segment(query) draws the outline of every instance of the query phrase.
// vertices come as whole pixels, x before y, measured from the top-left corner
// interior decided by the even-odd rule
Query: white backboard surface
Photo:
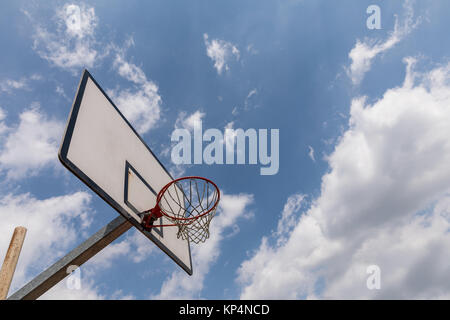
[[[189,242],[177,237],[177,227],[153,228],[150,233],[142,228],[140,213],[154,207],[157,194],[161,188],[173,179],[143,140],[134,129],[89,73],[86,69],[82,76],[68,122],[59,153],[59,158],[65,166],[158,246],[189,274],[192,274],[192,263]],[[171,224],[163,216],[159,224]]]

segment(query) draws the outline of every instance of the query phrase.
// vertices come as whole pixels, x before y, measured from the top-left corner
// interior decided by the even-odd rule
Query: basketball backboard
[[[142,212],[151,208],[155,205],[157,192],[165,185],[174,179],[153,153],[144,141],[86,69],[82,76],[72,108],[59,152],[59,159],[67,168],[152,241],[189,274],[192,274],[192,265],[189,241],[177,237],[177,228],[153,228],[149,232],[142,227]],[[168,224],[167,217],[161,217],[160,225]]]

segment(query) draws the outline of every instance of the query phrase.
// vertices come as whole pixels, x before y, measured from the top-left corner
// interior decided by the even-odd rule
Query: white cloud
[[[249,44],[246,48],[247,52],[251,54],[251,55],[255,55],[259,54],[259,51],[255,48],[253,44]]]
[[[151,129],[156,126],[160,117],[162,100],[158,93],[158,86],[147,78],[142,69],[135,65],[126,61],[122,53],[117,53],[114,63],[114,66],[120,75],[135,85],[133,90],[129,89],[120,91],[110,90],[108,93],[124,115],[133,125],[139,133],[143,134],[147,132]]]
[[[225,130],[228,129],[233,130],[234,126],[234,121],[230,121],[232,122],[227,123],[224,128]]]
[[[124,259],[135,263],[139,263],[145,260],[157,247],[148,242],[151,241],[138,231],[132,228],[133,232],[127,234],[124,240],[109,245],[92,258],[77,270],[79,279],[80,288],[71,284],[70,275],[56,285],[39,299],[62,300],[102,300],[106,299],[119,300],[127,300],[136,299],[132,294],[124,294],[122,290],[117,290],[111,293],[103,292],[97,284],[95,280],[99,273],[106,269],[111,268],[118,259]]]
[[[251,98],[252,96],[257,94],[258,92],[256,88],[255,88],[251,90],[247,96],[247,99]]]
[[[450,264],[447,258],[450,252],[450,237],[448,233],[450,226],[450,195],[442,197],[425,215],[417,214],[403,219],[366,239],[359,249],[353,253],[346,269],[339,268],[338,275],[330,277],[330,283],[323,295],[327,297],[362,298],[401,299],[450,299],[450,288],[448,284],[450,280],[448,272]],[[364,286],[367,278],[366,267],[374,263],[381,268],[381,291],[369,291]]]
[[[91,196],[84,192],[77,192],[72,194],[40,200],[27,193],[17,195],[9,194],[0,198],[0,217],[2,222],[0,226],[0,252],[6,252],[13,231],[16,226],[23,226],[28,229],[11,288],[10,295],[71,250],[76,245],[80,243],[80,238],[84,235],[91,224],[95,211],[89,207]],[[135,263],[143,262],[157,247],[149,245],[149,240],[139,232],[135,230],[122,241],[111,244],[91,259],[79,269],[80,282],[81,288],[74,288],[67,285],[69,277],[67,277],[43,295],[40,299],[74,300],[109,299],[130,299],[134,296],[124,294],[120,291],[112,293],[102,293],[95,281],[98,272],[111,267],[115,260],[124,258]]]
[[[0,226],[0,252],[6,252],[14,227],[23,226],[27,228],[27,233],[13,281],[10,294],[46,268],[59,257],[65,254],[79,239],[80,233],[89,227],[94,213],[89,207],[91,196],[84,192],[77,192],[69,195],[52,197],[44,200],[37,199],[28,193],[15,195],[9,194],[0,197],[0,217],[2,222]]]
[[[176,178],[184,176],[187,169],[188,166],[189,168],[189,165],[175,165],[171,164],[168,169],[172,177]]]
[[[147,79],[145,74],[142,69],[135,65],[126,61],[122,53],[116,54],[114,65],[119,74],[126,79],[138,85],[145,85],[150,82]]]
[[[303,207],[305,199],[305,195],[301,194],[294,194],[289,197],[282,211],[280,220],[278,222],[277,228],[274,234],[277,239],[277,244],[279,245],[287,239],[289,234],[296,225],[298,221],[298,217],[295,214],[299,212],[302,207]]]
[[[1,82],[0,83],[0,90],[3,92],[10,92],[14,89],[21,89],[25,87],[26,86],[26,82],[25,79],[18,80],[14,80],[8,79]]]
[[[34,74],[28,77],[22,77],[21,79],[17,80],[11,79],[7,79],[0,81],[0,92],[11,93],[15,90],[19,90],[20,89],[25,90],[29,90],[29,84],[30,80],[37,81],[37,80],[41,80],[42,78],[39,74]]]
[[[205,43],[207,56],[214,62],[214,66],[220,76],[224,70],[228,72],[229,68],[228,62],[233,58],[239,61],[240,53],[236,46],[229,42],[223,40],[217,39],[209,40],[209,36],[205,32],[204,37],[204,41]]]
[[[2,144],[5,137],[5,133],[8,129],[8,128],[4,122],[3,120],[6,118],[6,111],[4,111],[0,106],[0,145]]]
[[[317,298],[448,298],[450,294],[449,278],[450,262],[447,258],[450,254],[450,165],[450,125],[450,65],[443,66],[424,74],[413,72],[412,59],[407,59],[407,73],[403,86],[387,90],[382,98],[370,105],[362,98],[355,98],[352,103],[348,130],[343,134],[334,151],[328,158],[331,171],[323,176],[320,196],[312,202],[311,207],[303,213],[286,239],[280,243],[271,237],[264,237],[260,246],[250,259],[243,262],[238,272],[238,281],[242,285],[241,298],[247,299],[272,298],[280,299]],[[366,286],[366,267],[375,264],[381,267],[381,290],[368,290]]]
[[[249,108],[250,99],[254,96],[258,94],[258,90],[255,88],[256,89],[252,89],[247,96],[244,102],[244,109],[246,110],[250,109]]]
[[[227,147],[234,147],[232,148],[236,150],[234,151],[238,153],[238,154],[242,154],[243,150],[237,148],[235,143],[235,139],[237,135],[237,133],[235,129],[234,128],[234,121],[230,121],[232,122],[227,123],[224,129],[225,134],[224,135],[224,141]]]
[[[37,23],[35,23],[31,15],[25,12],[32,21],[35,32],[33,35],[33,49],[38,53],[40,57],[48,61],[52,64],[60,68],[71,72],[75,74],[80,68],[89,67],[93,67],[95,62],[103,57],[96,47],[97,43],[94,37],[94,32],[98,20],[95,14],[94,8],[83,5],[67,4],[60,8],[56,12],[55,18],[57,22],[56,28],[51,31]]]
[[[364,76],[370,69],[372,64],[372,60],[378,55],[392,48],[406,36],[418,25],[420,18],[414,22],[413,19],[414,14],[411,1],[406,1],[404,5],[405,13],[405,18],[402,24],[400,24],[397,17],[396,18],[394,29],[389,36],[384,42],[367,39],[363,41],[357,40],[354,48],[350,51],[349,56],[351,60],[351,64],[347,72],[348,75],[351,79],[354,85],[358,85],[363,80]]]
[[[204,118],[206,114],[205,113],[200,111],[201,110],[197,110],[188,116],[186,112],[183,112],[185,111],[180,112],[176,120],[175,124],[175,128],[184,128],[192,131],[196,128],[199,128],[202,124],[203,118]]]
[[[188,112],[182,111],[179,113],[174,125],[174,129],[179,129],[183,128],[191,131],[191,132],[195,129],[200,127],[206,114],[199,110],[197,110],[188,116]],[[168,169],[173,177],[180,177],[184,175],[187,169],[193,165],[181,164],[173,164],[171,160],[171,163]],[[171,148],[165,148],[165,152],[168,156],[170,153],[170,151],[176,143],[174,140],[171,144]]]
[[[246,194],[232,195],[222,194],[217,215],[212,221],[210,227],[211,237],[200,245],[191,247],[194,275],[188,276],[182,271],[177,270],[168,278],[164,281],[159,294],[150,297],[153,299],[194,299],[200,297],[204,284],[204,280],[213,264],[216,262],[220,254],[220,248],[222,241],[224,241],[230,228],[232,233],[237,233],[231,227],[235,226],[239,219],[252,217],[248,211],[248,207],[253,201],[253,196]]]
[[[87,266],[102,269],[110,268],[112,266],[113,260],[127,255],[130,251],[130,243],[125,240],[120,242],[110,244],[96,255],[86,264]]]
[[[80,6],[73,4],[66,4],[62,9],[58,10],[57,15],[61,21],[64,21],[66,28],[66,33],[71,37],[76,37],[81,39],[90,36],[94,35],[94,30],[97,25],[97,19],[94,8],[86,8],[84,5]]]
[[[120,91],[118,94],[114,94],[112,98],[126,118],[131,122],[138,132],[142,134],[147,132],[153,127],[157,125],[157,122],[160,118],[160,97],[151,87],[143,90],[139,90],[135,91],[127,90]]]
[[[131,234],[128,232],[125,239],[119,242],[110,244],[90,260],[86,265],[91,270],[96,270],[110,268],[115,259],[123,259],[125,258],[135,263],[139,263],[145,260],[155,250],[156,246],[149,245],[149,239],[145,237],[142,233],[133,228],[130,230],[133,230]]]
[[[111,298],[109,299],[116,300],[136,300],[136,298],[134,295],[130,294],[125,294],[124,295],[123,290],[119,289],[112,293]]]
[[[131,246],[133,250],[131,252],[128,257],[135,263],[139,263],[143,261],[148,258],[151,254],[155,252],[155,250],[159,250],[155,245],[149,245],[149,239],[140,232],[136,230],[127,239]]]
[[[39,300],[102,300],[106,299],[106,296],[99,293],[99,288],[95,285],[93,281],[88,278],[84,278],[82,272],[80,279],[81,288],[73,288],[67,285],[67,278],[63,280],[56,285],[40,297]],[[114,297],[118,299],[120,297]]]
[[[65,99],[69,101],[70,101],[70,99],[65,92],[62,86],[58,85],[57,85],[55,89],[56,94],[57,93]]]
[[[82,266],[81,268],[77,269],[76,273],[77,280],[69,279],[74,275],[70,275],[61,281],[40,297],[39,300],[104,300],[108,299],[113,300],[130,300],[137,298],[131,294],[126,294],[121,290],[117,290],[110,293],[105,291],[103,286],[97,285],[94,280],[96,275],[89,267]],[[79,280],[79,281],[75,286],[74,282]]]
[[[49,31],[38,23],[33,23],[36,31],[33,36],[34,40],[33,48],[41,57],[58,67],[76,74],[83,68],[90,68],[113,52],[113,66],[118,74],[133,84],[132,88],[120,90],[107,90],[109,94],[124,115],[132,124],[139,133],[144,134],[157,125],[160,118],[162,100],[158,92],[158,87],[155,83],[148,79],[141,68],[125,60],[125,50],[134,45],[134,40],[131,36],[121,46],[103,41],[98,41],[95,37],[95,31],[98,21],[94,8],[83,5],[67,4],[57,10],[55,17],[57,25],[54,31]],[[56,90],[58,94],[68,99],[61,87],[57,86]],[[24,13],[34,22],[29,12]]]
[[[33,108],[20,113],[20,122],[17,127],[4,129],[0,131],[1,136],[0,139],[1,146],[0,153],[0,170],[7,173],[7,177],[11,179],[17,179],[22,178],[26,175],[35,175],[41,169],[56,161],[59,142],[63,131],[63,124],[58,121],[49,119],[37,108]]]
[[[315,159],[314,151],[313,147],[309,146],[308,147],[309,150],[308,155],[313,162],[317,161]]]

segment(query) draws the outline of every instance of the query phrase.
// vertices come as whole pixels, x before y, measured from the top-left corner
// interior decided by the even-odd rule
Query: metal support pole
[[[80,266],[95,255],[125,232],[130,229],[132,225],[124,217],[120,216],[113,220],[84,242],[46,270],[36,277],[23,287],[9,297],[8,300],[33,300],[38,298],[67,276],[69,267],[74,266]]]
[[[16,227],[12,236],[9,247],[6,254],[0,273],[0,300],[6,299],[12,280],[16,267],[23,244],[27,230],[25,227]]]

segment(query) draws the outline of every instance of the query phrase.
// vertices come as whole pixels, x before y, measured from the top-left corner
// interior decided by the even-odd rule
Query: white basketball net
[[[194,177],[190,177],[172,183],[163,193],[159,202],[159,206],[161,210],[172,222],[178,226],[177,238],[188,239],[195,243],[203,242],[210,237],[209,226],[211,221],[215,214],[220,196],[216,186],[209,181],[205,179]]]

